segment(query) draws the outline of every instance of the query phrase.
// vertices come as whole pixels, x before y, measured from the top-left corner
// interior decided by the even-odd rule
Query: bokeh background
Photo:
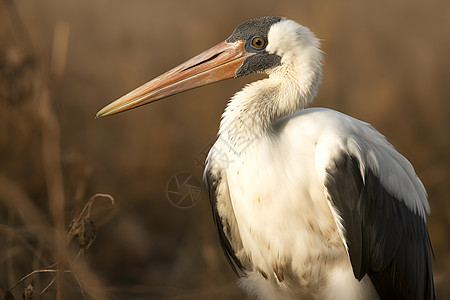
[[[88,299],[247,299],[235,284],[236,279],[223,256],[217,240],[206,192],[203,190],[197,204],[189,209],[180,209],[170,203],[167,197],[168,181],[182,170],[201,180],[204,154],[215,139],[219,121],[227,100],[246,83],[258,77],[231,80],[184,93],[136,110],[115,116],[96,120],[93,115],[103,106],[141,84],[226,38],[237,25],[251,18],[267,15],[285,16],[311,28],[321,40],[325,58],[323,85],[314,106],[330,107],[371,123],[402,153],[413,163],[428,191],[432,214],[427,220],[436,258],[434,268],[438,297],[442,299],[450,295],[449,215],[450,147],[450,4],[449,0],[341,1],[230,0],[224,1],[75,0],[53,1],[1,0],[0,5],[0,287],[11,292],[18,299],[30,282],[38,294],[54,277],[54,273],[39,273],[19,282],[23,276],[41,268],[73,270],[54,282],[43,295],[43,299],[82,299],[81,288]],[[67,225],[79,213],[90,197],[97,193],[108,193],[116,199],[113,207],[106,198],[97,199],[90,216],[97,227],[97,240],[78,258],[65,248]]]

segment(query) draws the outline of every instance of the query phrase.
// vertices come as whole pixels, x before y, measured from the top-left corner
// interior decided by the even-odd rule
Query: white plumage
[[[425,190],[408,161],[396,151],[384,138],[368,124],[329,109],[314,108],[303,110],[277,121],[275,131],[261,137],[254,137],[246,149],[238,153],[219,137],[208,159],[208,164],[215,165],[209,176],[221,178],[217,191],[217,208],[223,222],[228,224],[233,236],[239,236],[240,240],[230,238],[237,257],[243,265],[250,264],[252,271],[243,275],[240,283],[248,292],[262,299],[297,299],[301,296],[313,295],[318,299],[376,299],[376,293],[367,277],[360,284],[353,274],[346,250],[345,233],[339,214],[329,202],[325,185],[327,170],[342,152],[356,156],[361,163],[361,175],[365,174],[365,169],[370,168],[380,177],[388,190],[395,194],[422,217],[428,207]],[[260,272],[265,272],[266,280]],[[224,152],[228,159],[224,161]]]
[[[265,17],[242,23],[226,41],[210,49],[144,85],[101,110],[97,116],[108,115],[142,105],[181,91],[230,77],[238,77],[257,72],[265,72],[269,77],[248,85],[234,96],[227,105],[220,126],[218,139],[209,153],[204,177],[209,191],[213,214],[225,256],[238,276],[240,286],[249,294],[261,299],[373,299],[381,298],[430,299],[435,298],[431,262],[431,251],[425,216],[429,211],[426,191],[410,163],[370,125],[333,110],[318,108],[305,108],[316,96],[322,75],[321,66],[322,55],[318,40],[310,30],[293,21],[276,17]]]
[[[371,169],[380,179],[385,188],[423,219],[429,210],[426,192],[410,163],[391,146],[381,134],[368,124],[332,110],[316,108],[304,109],[315,97],[321,78],[321,54],[318,41],[308,29],[290,20],[275,23],[269,30],[267,51],[282,57],[281,65],[266,71],[269,77],[246,86],[231,99],[223,115],[218,138],[207,159],[206,175],[221,179],[216,191],[217,211],[225,225],[224,232],[231,232],[229,239],[238,259],[246,270],[241,275],[240,284],[249,293],[263,299],[298,299],[309,295],[319,299],[377,299],[377,294],[367,275],[360,283],[354,276],[346,249],[345,232],[339,214],[330,202],[325,186],[327,170],[342,153],[355,156],[358,160],[363,178],[366,168]]]

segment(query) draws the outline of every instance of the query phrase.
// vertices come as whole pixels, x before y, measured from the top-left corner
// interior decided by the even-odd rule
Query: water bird
[[[132,109],[193,88],[226,79],[244,76],[255,73],[266,73],[267,77],[247,85],[233,96],[227,105],[220,123],[218,138],[208,154],[204,176],[221,245],[226,258],[237,275],[239,284],[248,294],[263,299],[435,299],[431,258],[432,253],[426,218],[429,208],[426,190],[408,160],[393,148],[385,137],[368,124],[336,111],[323,108],[307,108],[316,96],[321,79],[322,54],[319,41],[310,30],[294,21],[278,17],[264,17],[250,20],[238,26],[226,40],[132,91],[98,111],[97,118]]]

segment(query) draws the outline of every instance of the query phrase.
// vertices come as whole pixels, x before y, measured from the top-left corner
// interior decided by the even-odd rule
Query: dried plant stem
[[[80,289],[81,295],[83,300],[84,298],[85,300],[85,296],[83,286],[82,286],[80,281],[79,278],[78,278],[76,273],[74,271],[73,275]]]
[[[91,212],[91,208],[94,203],[95,203],[95,199],[99,197],[108,198],[113,206],[115,204],[115,200],[114,199],[111,195],[102,193],[98,193],[96,194],[90,198],[86,205],[83,208],[79,215],[79,217],[83,216],[85,214],[86,208],[87,210],[87,216],[90,216]]]
[[[78,216],[73,219],[69,225],[67,236],[67,246],[74,239],[78,242],[79,250],[74,260],[74,261],[78,259],[91,245],[94,241],[97,234],[95,225],[91,218],[91,207],[99,197],[103,197],[109,199],[112,205],[114,205],[115,201],[113,197],[109,194],[105,194],[97,193],[89,199],[89,200],[84,206]]]
[[[57,277],[56,275],[55,277],[53,277],[51,281],[50,280],[49,284],[46,285],[39,294],[40,296],[45,293],[50,286],[54,283]]]
[[[47,83],[42,80],[46,76],[37,76],[38,80],[35,81],[36,99],[37,110],[39,114],[42,132],[42,150],[43,166],[48,195],[49,207],[54,226],[54,239],[55,261],[60,261],[64,259],[65,211],[65,206],[64,189],[61,162],[60,135],[60,129],[58,120],[53,110],[49,88]],[[61,76],[64,70],[69,30],[68,25],[63,25],[55,29],[55,38],[52,56],[53,65]],[[20,16],[14,0],[5,1],[12,19],[16,28],[24,39],[29,51],[33,53],[33,47],[26,28]],[[57,292],[56,299],[62,299],[62,284],[57,275],[56,280]],[[58,271],[64,272],[60,266]],[[42,73],[42,70],[37,72]]]
[[[33,47],[31,39],[28,31],[23,23],[18,10],[16,4],[14,0],[4,0],[4,1],[6,5],[13,24],[13,28],[17,31],[18,35],[22,37],[21,41],[22,41],[23,45],[30,51],[33,51]]]
[[[46,273],[54,273],[56,274],[48,284],[42,290],[39,294],[39,295],[43,295],[55,282],[62,273],[71,273],[74,277],[80,289],[80,291],[82,299],[85,299],[85,294],[82,286],[75,272],[74,272],[70,269],[61,269],[61,267],[58,269],[51,269],[49,268],[60,266],[61,264],[57,262],[51,265],[44,269],[41,269],[35,270],[24,276],[12,286],[9,290],[10,292],[14,289],[20,284],[27,279],[37,274]],[[68,263],[72,266],[71,262]]]
[[[43,152],[42,150],[44,170],[47,187],[50,212],[54,223],[54,238],[55,260],[60,261],[64,258],[65,212],[65,204],[63,180],[61,164],[60,141],[60,128],[56,117],[51,106],[49,93],[46,88],[42,88],[41,94],[39,98],[39,111],[41,119],[42,129],[42,142]],[[59,276],[56,282],[57,290],[56,299],[63,299],[62,290],[62,284]]]
[[[56,274],[63,273],[72,273],[72,271],[70,270],[63,270],[45,269],[41,269],[39,270],[35,270],[28,274],[23,277],[10,288],[10,292],[11,291],[21,283],[25,280],[36,274],[45,273],[58,273]],[[57,275],[55,278],[58,277]]]
[[[54,223],[54,232],[55,260],[59,261],[64,258],[65,222],[65,206],[64,187],[61,162],[60,129],[58,120],[52,106],[50,93],[46,85],[42,84],[41,91],[38,101],[39,109],[39,114],[42,126],[42,148],[43,162],[46,181],[48,194],[50,212]],[[54,44],[52,56],[53,65],[57,67],[60,77],[62,75],[66,57],[66,53],[69,36],[69,28],[67,24],[63,26],[55,28]],[[57,290],[56,299],[62,299],[62,284],[59,276],[57,276],[56,281]]]
[[[8,284],[12,284],[14,276],[15,276],[13,264],[13,262],[11,259],[7,259],[6,263],[7,269],[8,280]],[[8,257],[12,257],[11,253],[9,253],[13,251],[13,236],[8,234],[7,237],[7,242],[8,246],[7,247]],[[14,215],[13,211],[10,207],[8,210],[8,224],[9,226],[13,226],[14,222]]]
[[[0,173],[0,200],[5,203],[10,211],[8,225],[0,228],[9,234],[7,242],[10,250],[5,252],[7,256],[13,256],[13,245],[16,240],[22,241],[24,247],[33,251],[33,246],[24,238],[15,235],[12,229],[17,221],[13,218],[17,215],[25,225],[25,232],[33,232],[38,238],[38,250],[34,250],[34,265],[31,269],[36,269],[15,283],[12,260],[7,260],[7,266],[11,289],[17,289],[24,281],[40,279],[41,275],[30,278],[34,275],[44,273],[51,273],[51,279],[47,278],[42,282],[44,287],[38,295],[42,295],[52,287],[56,289],[56,300],[65,299],[64,273],[72,273],[80,289],[82,299],[86,299],[85,294],[94,299],[105,299],[109,298],[101,280],[90,271],[89,266],[79,258],[83,251],[88,248],[95,238],[95,225],[91,219],[85,220],[88,228],[92,224],[91,241],[78,251],[77,262],[73,263],[65,242],[66,238],[66,222],[65,217],[66,201],[65,197],[61,142],[62,131],[55,108],[55,104],[59,99],[57,89],[64,76],[70,35],[70,23],[61,19],[55,23],[50,69],[47,66],[33,63],[30,68],[33,74],[32,86],[33,98],[33,113],[37,112],[33,119],[37,117],[41,132],[42,166],[47,194],[50,222],[46,216],[26,193],[19,184]],[[21,48],[24,48],[30,57],[36,57],[27,29],[19,14],[15,0],[3,0],[6,4],[15,30],[21,41]],[[91,198],[83,209],[81,216],[90,216],[92,206],[98,196],[109,199],[114,204],[114,198],[106,194],[96,194]],[[38,268],[46,263],[40,252],[51,248],[53,257],[49,259],[58,262],[44,269]],[[26,290],[30,293],[34,293],[34,287],[30,284],[31,288]]]

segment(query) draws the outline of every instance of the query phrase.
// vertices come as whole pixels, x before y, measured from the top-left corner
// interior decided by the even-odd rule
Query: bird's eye
[[[256,49],[263,49],[265,47],[266,43],[266,42],[263,38],[259,37],[254,37],[251,42],[252,47]]]

